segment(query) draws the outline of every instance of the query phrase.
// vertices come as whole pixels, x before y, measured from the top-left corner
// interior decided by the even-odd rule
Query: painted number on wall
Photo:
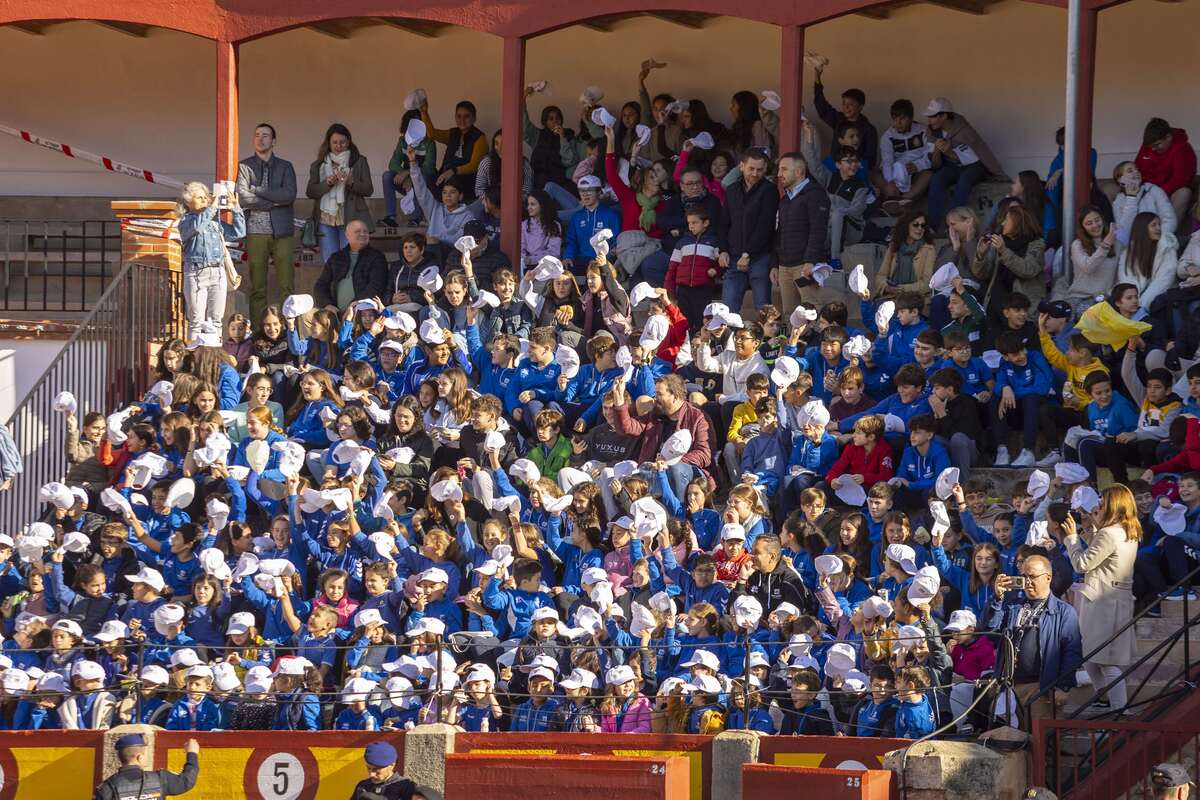
[[[308,749],[299,749],[289,752],[282,752],[260,749],[255,751],[247,762],[244,781],[245,794],[252,800],[310,800],[315,796],[319,778],[319,767]]]

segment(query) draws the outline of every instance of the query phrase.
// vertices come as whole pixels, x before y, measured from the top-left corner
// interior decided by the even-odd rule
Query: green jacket
[[[564,467],[568,466],[573,451],[569,438],[560,434],[554,444],[548,448],[542,444],[537,444],[525,456],[538,467],[543,477],[553,480],[557,479],[558,472]]]
[[[420,168],[425,175],[436,175],[437,144],[426,136],[414,149],[420,162]],[[395,172],[405,172],[409,170],[407,155],[407,143],[402,135],[397,143],[388,165],[388,171]]]
[[[986,319],[985,311],[970,292],[965,292],[962,297],[969,311],[969,315],[961,320],[953,320],[941,329],[942,337],[951,332],[961,332],[966,334],[972,345],[972,350],[974,354],[980,345],[982,332]]]

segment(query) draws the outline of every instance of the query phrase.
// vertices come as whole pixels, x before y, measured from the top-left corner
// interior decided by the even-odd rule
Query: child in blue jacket
[[[996,373],[995,394],[991,400],[989,414],[993,435],[998,443],[997,452],[993,464],[997,466],[1029,467],[1035,464],[1034,450],[1039,430],[1039,412],[1053,386],[1053,377],[1050,365],[1040,352],[1027,350],[1019,331],[1006,331],[997,338],[996,347],[1004,358]],[[1017,424],[1023,428],[1022,450],[1016,459],[1011,459],[1006,445],[1010,426]]]

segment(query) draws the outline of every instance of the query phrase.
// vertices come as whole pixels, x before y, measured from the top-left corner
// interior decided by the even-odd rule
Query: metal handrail
[[[1195,623],[1190,622],[1188,592],[1193,580],[1200,576],[1200,564],[1183,578],[1164,592],[1164,596],[1182,588],[1186,589],[1183,596],[1184,611],[1183,620],[1185,624],[1163,640],[1173,643],[1182,637],[1185,642],[1185,660],[1187,664],[1186,673],[1190,673],[1190,626]],[[1085,664],[1098,653],[1102,651],[1140,621],[1146,618],[1154,604],[1150,604],[1135,614],[1102,643],[1083,656],[1080,663]],[[1049,686],[1032,695],[1025,704],[1027,711],[1035,701],[1054,690],[1058,685],[1057,679]],[[1144,657],[1134,665],[1126,668],[1121,677],[1109,684],[1106,689],[1123,679],[1128,672],[1144,663]],[[1152,655],[1156,648],[1146,655]]]
[[[55,358],[16,407],[7,423],[24,462],[24,470],[9,491],[0,493],[0,530],[11,534],[36,518],[40,503],[37,490],[47,482],[62,479],[67,470],[65,453],[66,435],[62,415],[53,410],[53,397],[61,390],[69,390],[77,397],[79,422],[87,411],[99,411],[106,414],[119,405],[137,400],[148,384],[150,347],[181,334],[179,273],[163,267],[130,262],[117,274]]]

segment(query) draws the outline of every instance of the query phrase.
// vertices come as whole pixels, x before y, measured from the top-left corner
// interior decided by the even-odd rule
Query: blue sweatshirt
[[[304,444],[327,447],[331,444],[328,438],[323,420],[320,415],[323,410],[328,408],[336,413],[339,409],[335,403],[328,399],[320,399],[308,403],[302,408],[298,416],[286,429],[289,437],[300,439]]]
[[[1107,407],[1101,407],[1094,401],[1087,405],[1088,427],[1106,437],[1114,437],[1122,433],[1135,432],[1137,428],[1139,413],[1130,400],[1120,393],[1114,391],[1111,396],[1111,401]]]
[[[776,494],[786,474],[788,446],[788,434],[785,430],[777,429],[770,433],[761,433],[751,439],[746,443],[740,467],[742,474],[751,473],[756,476],[756,486],[762,487],[768,499]]]
[[[543,402],[554,400],[557,392],[557,383],[562,367],[553,360],[542,368],[530,361],[526,361],[516,368],[516,374],[506,388],[503,399],[505,412],[510,413],[525,404],[518,398],[524,391],[533,391],[537,399]]]
[[[941,363],[940,367],[954,369],[963,377],[963,386],[960,393],[973,396],[989,389],[986,382],[994,380],[994,372],[981,357],[972,356],[966,366],[960,366],[951,358],[944,359]]]
[[[1051,368],[1043,355],[1036,351],[1026,350],[1027,360],[1025,366],[1017,367],[1007,360],[1002,361],[996,373],[995,393],[999,395],[1005,387],[1011,388],[1016,398],[1028,396],[1044,397],[1051,391],[1053,384],[1053,376]]]
[[[791,452],[788,459],[789,473],[791,467],[798,466],[807,471],[822,477],[827,474],[839,455],[839,450],[837,442],[833,435],[826,432],[819,443],[815,444],[806,436],[802,434],[793,437]]]
[[[910,445],[905,448],[896,475],[908,481],[908,488],[917,491],[929,490],[943,470],[951,466],[950,458],[945,446],[933,439],[929,444],[925,455],[921,455],[916,448]]]
[[[898,702],[896,712],[896,730],[895,734],[896,738],[918,739],[934,731],[937,727],[936,719],[927,697],[923,696],[918,702]]]
[[[903,403],[898,394],[893,394],[885,398],[870,409],[848,417],[839,422],[839,430],[843,433],[851,432],[856,421],[864,416],[893,414],[905,422],[906,430],[908,421],[915,416],[932,413],[926,394],[920,396],[911,403]]]

